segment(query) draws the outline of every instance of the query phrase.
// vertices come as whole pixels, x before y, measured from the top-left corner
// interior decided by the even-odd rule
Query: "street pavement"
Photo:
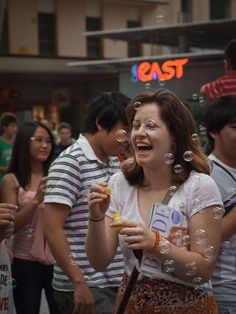
[[[44,289],[43,291],[41,301],[40,314],[50,314],[49,311],[46,299],[44,292]]]

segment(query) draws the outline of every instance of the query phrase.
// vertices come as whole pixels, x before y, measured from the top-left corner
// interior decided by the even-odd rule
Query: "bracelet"
[[[103,220],[104,220],[105,216],[103,216],[103,217],[98,219],[94,219],[89,216],[88,215],[88,220],[92,222],[99,222]]]
[[[152,231],[155,235],[155,240],[154,245],[150,248],[146,250],[148,253],[155,253],[157,250],[160,243],[160,239],[161,237],[159,232],[157,231],[153,231],[152,229]]]

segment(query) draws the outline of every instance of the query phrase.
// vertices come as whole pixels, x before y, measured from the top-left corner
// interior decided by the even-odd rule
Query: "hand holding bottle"
[[[106,182],[98,182],[100,183],[93,184],[90,189],[89,198],[89,217],[93,220],[99,220],[103,218],[109,206],[110,202],[110,195],[111,191]]]

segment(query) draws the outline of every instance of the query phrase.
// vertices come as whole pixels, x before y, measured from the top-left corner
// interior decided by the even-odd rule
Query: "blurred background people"
[[[2,114],[0,121],[0,130],[1,134],[0,139],[0,183],[2,179],[2,178],[5,174],[7,170],[7,168],[11,155],[13,144],[17,130],[17,119],[16,115],[10,112],[5,112],[7,113]]]
[[[72,130],[70,124],[66,122],[61,122],[58,127],[59,144],[56,144],[55,151],[55,155],[54,153],[55,158],[59,156],[62,151],[64,151],[64,150],[75,142],[75,140],[76,139],[72,138]]]
[[[54,259],[49,249],[43,233],[43,213],[44,207],[43,200],[48,170],[54,153],[54,141],[51,132],[47,126],[38,122],[25,122],[20,127],[17,133],[13,147],[12,156],[9,164],[8,173],[4,176],[2,184],[2,200],[17,205],[18,209],[15,218],[15,224],[12,248],[13,254],[12,272],[17,284],[13,292],[15,305],[17,314],[38,314],[40,309],[41,293],[43,288],[44,289],[51,314],[59,314],[53,296],[52,284],[53,268]]]
[[[232,313],[236,313],[236,292],[235,288],[236,284],[236,228],[235,224],[236,218],[236,96],[225,96],[207,104],[205,112],[206,124],[207,132],[212,152],[209,157],[212,161],[212,170],[211,175],[217,184],[220,190],[224,206],[225,212],[222,222],[222,238],[221,251],[216,264],[212,279],[213,290],[219,307],[219,314]]]

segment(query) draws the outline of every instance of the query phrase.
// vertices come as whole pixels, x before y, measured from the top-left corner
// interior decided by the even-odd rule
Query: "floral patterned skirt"
[[[139,314],[137,313],[148,314],[156,313],[165,314],[216,314],[218,313],[216,301],[211,291],[203,291],[199,289],[160,279],[161,280],[155,280],[145,277],[136,282],[124,313],[125,314]],[[113,313],[115,313],[129,279],[126,273],[123,277],[115,305]]]

